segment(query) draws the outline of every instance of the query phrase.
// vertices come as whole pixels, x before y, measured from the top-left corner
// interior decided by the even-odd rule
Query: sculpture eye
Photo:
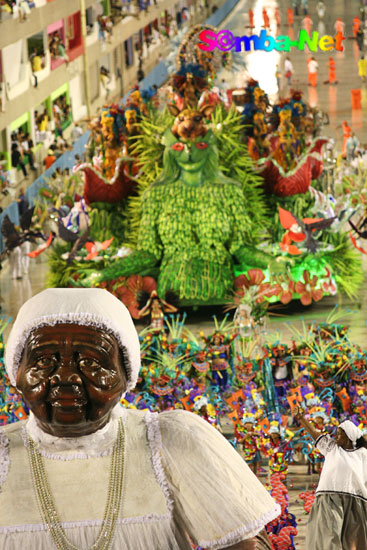
[[[182,151],[184,149],[184,145],[185,144],[178,142],[174,144],[173,144],[171,148],[176,151]]]
[[[38,358],[35,364],[35,366],[41,369],[53,368],[56,364],[57,360],[55,356],[51,355],[53,356],[47,356]]]
[[[209,145],[205,142],[198,142],[195,144],[198,149],[206,149],[208,146]]]
[[[79,360],[78,365],[81,368],[89,369],[93,369],[100,368],[100,364],[95,360],[90,358],[83,358]]]

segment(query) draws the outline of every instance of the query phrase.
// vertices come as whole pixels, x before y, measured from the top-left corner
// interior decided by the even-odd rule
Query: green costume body
[[[144,192],[141,202],[141,216],[136,250],[130,256],[120,259],[102,272],[103,281],[144,271],[159,264],[158,292],[162,297],[168,291],[174,291],[179,297],[181,303],[223,303],[233,287],[234,271],[234,262],[242,264],[246,256],[246,264],[266,268],[273,258],[248,247],[248,236],[250,232],[249,218],[245,208],[245,198],[240,184],[221,173],[218,167],[218,156],[215,135],[209,130],[204,138],[198,138],[192,142],[183,143],[168,130],[165,135],[164,169],[158,179]]]

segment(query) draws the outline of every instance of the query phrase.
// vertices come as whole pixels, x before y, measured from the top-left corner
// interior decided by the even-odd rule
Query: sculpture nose
[[[75,384],[82,385],[82,379],[77,371],[76,366],[74,359],[72,357],[68,358],[63,358],[61,359],[56,371],[51,375],[50,380],[50,386],[63,385],[70,385]]]

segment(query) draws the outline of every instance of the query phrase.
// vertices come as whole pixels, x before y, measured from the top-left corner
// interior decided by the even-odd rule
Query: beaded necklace
[[[112,454],[106,507],[101,527],[96,540],[89,548],[89,550],[108,550],[111,545],[120,509],[122,496],[122,487],[124,467],[125,432],[122,418],[119,421],[117,435]],[[68,540],[58,515],[48,481],[43,458],[37,448],[37,445],[28,434],[28,453],[33,483],[41,515],[48,528],[54,542],[58,550],[81,550]]]

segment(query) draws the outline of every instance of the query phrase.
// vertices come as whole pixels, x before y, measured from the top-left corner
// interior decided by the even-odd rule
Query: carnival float
[[[335,200],[331,201],[323,179],[323,147],[328,141],[320,135],[322,116],[304,102],[299,90],[272,105],[256,81],[250,80],[243,90],[225,92],[214,85],[217,72],[232,62],[228,52],[204,53],[198,48],[198,34],[205,26],[193,27],[180,45],[176,57],[176,67],[169,84],[158,90],[132,90],[125,104],[104,105],[98,117],[89,121],[90,135],[84,162],[79,162],[63,194],[42,189],[35,212],[52,219],[55,231],[65,242],[56,239],[49,254],[50,286],[102,286],[117,295],[137,318],[154,290],[156,299],[173,307],[220,305],[243,302],[254,284],[258,291],[255,302],[268,304],[275,302],[286,304],[295,299],[306,305],[338,292],[354,295],[362,281],[359,252],[352,245],[347,219],[351,212]],[[63,227],[76,235],[68,240]]]

